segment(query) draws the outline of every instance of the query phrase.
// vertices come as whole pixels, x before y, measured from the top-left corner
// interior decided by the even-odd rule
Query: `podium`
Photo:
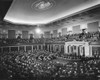
[[[84,56],[82,55],[87,56],[89,56],[89,42],[81,41],[77,41],[76,40],[69,42],[65,42],[65,54],[71,54],[75,53],[77,55]]]

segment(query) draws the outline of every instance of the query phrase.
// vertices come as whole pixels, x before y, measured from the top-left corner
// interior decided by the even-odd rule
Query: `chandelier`
[[[36,10],[42,11],[41,10],[43,11],[51,8],[54,6],[56,5],[54,4],[56,4],[54,0],[39,0],[35,1],[34,3],[32,3],[31,7],[35,9]]]

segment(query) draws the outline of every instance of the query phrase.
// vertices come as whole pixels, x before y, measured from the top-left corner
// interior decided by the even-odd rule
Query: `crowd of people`
[[[4,53],[0,54],[0,78],[4,78],[4,77],[10,80],[10,79],[12,80],[16,79],[15,80],[19,79],[24,80],[22,79],[30,80],[28,79],[42,80],[40,79],[44,80],[48,79],[49,80],[57,80],[65,78],[69,80],[77,79],[88,80],[92,80],[99,77],[100,71],[100,60],[95,58],[91,58],[79,57],[73,58],[70,54],[68,57],[64,58],[63,56],[65,56],[64,54],[58,55],[57,53],[53,53],[46,51],[39,51],[35,50],[34,52],[29,51],[27,52],[21,51],[17,52]]]
[[[100,58],[99,56],[95,57],[95,56],[90,58],[83,56],[79,56],[75,54],[74,53],[69,55],[65,54],[61,54],[57,52],[51,52],[44,50],[34,50],[32,53],[30,49],[30,51],[20,51],[4,52],[0,53],[0,79],[3,78],[14,80],[14,79],[18,80],[21,79],[22,80],[27,79],[25,80],[29,79],[42,80],[40,79],[46,80],[44,79],[53,80],[57,80],[66,78],[69,80],[77,79],[84,80],[93,80],[99,78],[100,72]],[[49,38],[25,39],[17,38],[19,39],[0,39],[0,43],[1,47],[3,45],[15,44],[24,43],[22,44],[29,43],[27,44],[36,43],[34,44],[41,43],[63,43],[63,42],[76,40],[77,41],[82,41],[95,42],[99,41],[100,37],[100,33],[99,32],[85,33],[84,32],[79,34],[74,34],[62,36],[57,37],[53,38]]]
[[[77,41],[84,41],[82,40],[90,42],[96,42],[100,40],[100,32],[98,31],[96,32],[91,32],[85,33],[85,32],[77,34],[72,34],[64,35],[57,37],[45,38],[41,37],[43,38],[38,38],[24,39],[20,38],[12,39],[0,39],[0,44],[4,45],[5,43],[5,45],[10,44],[24,43],[29,43],[27,44],[32,43],[64,43],[64,42],[76,40]]]

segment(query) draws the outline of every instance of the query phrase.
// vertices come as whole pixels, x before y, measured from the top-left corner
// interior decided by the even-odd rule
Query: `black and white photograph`
[[[100,80],[100,0],[0,0],[0,80]]]

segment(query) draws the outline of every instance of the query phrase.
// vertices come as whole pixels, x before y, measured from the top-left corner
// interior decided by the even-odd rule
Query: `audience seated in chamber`
[[[30,52],[21,51],[17,52],[16,50],[16,52],[4,53],[0,54],[0,75],[4,75],[0,77],[5,77],[9,79],[25,79],[36,78],[40,79],[41,77],[44,78],[49,78],[49,80],[61,78],[84,78],[84,80],[88,80],[88,78],[92,78],[90,79],[92,80],[97,77],[100,73],[100,60],[96,58],[87,58],[83,56],[84,57],[76,56],[68,55],[60,54],[62,55],[57,55],[57,53],[54,53],[46,51],[40,51],[34,50],[33,52],[29,51]],[[6,75],[5,73],[6,71]]]

